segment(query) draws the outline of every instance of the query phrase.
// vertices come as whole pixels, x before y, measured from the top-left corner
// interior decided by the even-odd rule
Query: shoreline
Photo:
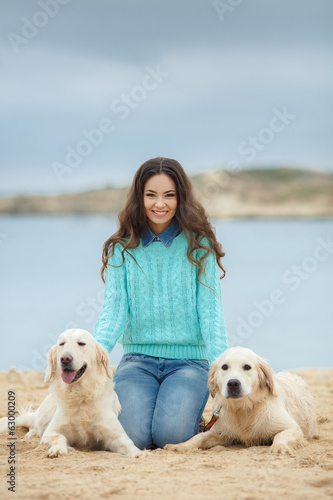
[[[241,218],[333,218],[333,173],[304,170],[299,169],[275,168],[246,170],[226,175],[226,171],[208,171],[190,177],[196,197],[203,205],[210,218],[234,219]],[[130,186],[126,187],[107,187],[85,191],[52,195],[21,195],[5,197],[0,197],[0,214],[32,214],[36,213],[55,214],[103,214],[118,213],[123,207]]]

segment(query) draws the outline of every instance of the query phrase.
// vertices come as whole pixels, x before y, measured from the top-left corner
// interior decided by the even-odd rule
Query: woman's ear
[[[98,366],[102,365],[102,366],[105,370],[108,377],[112,380],[113,380],[114,371],[112,369],[109,364],[109,355],[107,351],[100,343],[96,341],[96,352],[97,362]]]
[[[267,388],[270,394],[277,397],[277,393],[275,387],[274,378],[274,374],[272,369],[266,361],[262,359],[260,359],[258,367],[259,386],[262,388]]]
[[[57,345],[55,345],[48,351],[47,355],[48,365],[45,372],[44,382],[48,382],[52,381],[56,370],[56,361]]]
[[[210,391],[211,397],[212,395],[213,399],[219,390],[216,379],[216,377],[218,369],[218,365],[217,361],[214,361],[211,366],[209,370],[208,381],[208,386]]]

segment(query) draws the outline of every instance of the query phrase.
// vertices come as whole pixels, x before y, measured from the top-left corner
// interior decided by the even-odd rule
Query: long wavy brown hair
[[[103,246],[101,276],[105,283],[105,275],[109,257],[113,255],[116,243],[120,243],[123,247],[122,254],[122,266],[124,262],[124,252],[126,252],[136,261],[132,254],[127,250],[138,247],[143,230],[148,223],[143,200],[144,187],[148,179],[156,174],[165,173],[175,182],[177,198],[176,218],[188,241],[187,258],[198,268],[197,278],[200,283],[199,276],[203,268],[202,261],[208,257],[209,252],[213,251],[216,257],[218,265],[222,271],[221,280],[225,275],[225,270],[221,261],[225,254],[221,244],[217,240],[213,229],[204,208],[194,195],[191,182],[180,163],[173,159],[158,157],[144,162],[136,172],[128,194],[126,203],[123,209],[118,213],[119,229],[105,241]],[[201,249],[205,251],[198,261],[194,255],[195,249]],[[206,237],[209,241],[209,247],[198,240],[202,237]]]

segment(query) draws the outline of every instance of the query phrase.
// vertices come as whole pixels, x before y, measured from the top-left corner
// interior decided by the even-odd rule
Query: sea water
[[[218,240],[222,243],[226,254],[223,262],[227,275],[221,282],[224,312],[230,345],[239,345],[251,348],[268,360],[276,371],[304,367],[332,367],[333,341],[333,279],[333,225],[331,219],[230,219],[212,221]],[[116,215],[68,214],[62,215],[0,215],[0,292],[1,304],[0,327],[1,334],[0,371],[15,366],[18,370],[27,369],[45,370],[46,365],[46,353],[63,330],[73,327],[85,328],[92,333],[103,303],[103,285],[100,275],[102,244],[117,228]],[[110,356],[111,364],[117,364],[121,356],[121,346],[117,344]]]

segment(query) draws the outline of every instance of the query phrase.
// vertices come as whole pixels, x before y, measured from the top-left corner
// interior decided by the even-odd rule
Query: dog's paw
[[[274,454],[281,455],[285,455],[294,456],[294,453],[291,447],[288,446],[287,443],[280,442],[278,443],[273,443],[270,449],[270,452]]]
[[[58,445],[54,445],[50,448],[49,449],[47,455],[48,458],[55,458],[62,455],[67,454],[68,452],[67,446],[65,447]]]
[[[129,452],[128,452],[127,456],[130,458],[142,458],[149,455],[151,453],[147,450],[141,450],[137,448],[134,448],[134,449]]]
[[[139,454],[136,454],[134,458],[141,458],[146,457],[150,455],[151,455],[151,451],[149,450],[139,450]]]
[[[25,434],[24,439],[29,439],[34,436],[39,436],[39,435],[33,427],[32,429],[31,429]]]

